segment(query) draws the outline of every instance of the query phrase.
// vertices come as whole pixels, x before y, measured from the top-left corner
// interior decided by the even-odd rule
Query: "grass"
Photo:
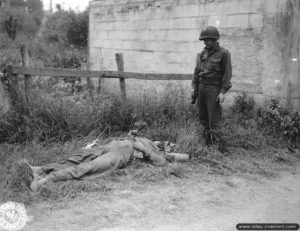
[[[112,190],[116,187],[123,187],[129,184],[133,187],[143,184],[151,184],[179,178],[184,178],[194,173],[205,174],[219,174],[223,175],[240,174],[272,176],[280,169],[293,167],[300,159],[292,153],[287,152],[287,144],[283,138],[277,134],[270,135],[259,128],[253,108],[243,101],[240,108],[236,102],[232,110],[226,110],[224,114],[223,129],[224,136],[229,144],[229,148],[232,154],[226,157],[219,153],[216,148],[206,148],[201,137],[201,127],[195,116],[197,112],[196,107],[190,105],[182,87],[169,88],[162,95],[144,94],[139,97],[130,98],[125,102],[118,96],[102,93],[93,103],[88,97],[87,91],[77,95],[63,95],[65,91],[44,91],[40,85],[36,87],[35,98],[29,106],[29,112],[23,113],[15,111],[0,120],[0,134],[2,144],[0,144],[0,195],[2,200],[13,200],[28,203],[39,200],[65,201],[89,192],[103,192]],[[19,159],[27,158],[32,165],[41,165],[59,160],[73,153],[88,142],[98,138],[104,143],[118,136],[125,136],[128,131],[137,127],[140,131],[141,135],[153,140],[170,141],[177,144],[178,152],[189,154],[193,158],[189,163],[171,164],[164,167],[155,167],[143,162],[135,161],[125,169],[120,169],[109,175],[91,180],[62,182],[54,184],[48,184],[35,195],[28,188],[28,182],[24,181],[25,172],[15,164]],[[247,111],[243,111],[246,107]]]

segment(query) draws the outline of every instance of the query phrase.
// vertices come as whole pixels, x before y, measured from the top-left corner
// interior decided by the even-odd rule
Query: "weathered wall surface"
[[[218,27],[221,33],[220,45],[230,50],[232,55],[233,71],[233,87],[232,92],[243,90],[258,95],[272,95],[286,97],[287,93],[288,82],[296,83],[298,81],[299,65],[295,60],[292,64],[292,58],[299,58],[299,50],[293,53],[292,50],[299,48],[299,36],[290,33],[297,27],[297,16],[299,18],[299,0],[293,0],[146,0],[137,0],[133,1],[125,0],[103,0],[90,2],[90,60],[92,69],[99,69],[116,70],[115,53],[119,52],[124,53],[125,71],[157,73],[193,73],[196,55],[203,49],[203,44],[198,39],[201,29],[207,25],[214,25]],[[136,91],[136,88],[142,89],[148,86],[159,88],[165,86],[167,82],[155,81],[139,81],[129,80],[127,85],[127,89]],[[119,91],[117,81],[103,80],[104,84]],[[296,93],[292,93],[291,98],[300,97]],[[295,88],[296,84],[290,84],[290,88]],[[185,82],[186,86],[190,86],[190,82]],[[288,45],[292,40],[295,45]]]

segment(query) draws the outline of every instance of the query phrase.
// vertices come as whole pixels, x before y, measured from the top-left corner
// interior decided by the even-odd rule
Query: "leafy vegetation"
[[[79,93],[68,93],[58,88],[63,82],[54,85],[50,91],[45,89],[49,88],[48,81],[41,85],[36,86],[36,92],[28,113],[24,114],[14,111],[6,117],[0,120],[0,136],[5,143],[1,144],[0,158],[2,158],[0,168],[1,182],[3,182],[3,195],[18,201],[28,202],[39,198],[55,200],[62,200],[74,198],[84,192],[102,191],[110,190],[117,181],[123,177],[135,183],[168,179],[174,175],[184,177],[186,173],[200,166],[216,174],[226,175],[243,173],[260,174],[268,176],[274,174],[275,170],[281,167],[292,166],[298,158],[287,152],[286,148],[288,144],[284,139],[278,140],[278,134],[270,133],[267,125],[260,126],[266,118],[260,121],[256,112],[253,113],[254,117],[250,119],[243,108],[249,108],[252,104],[245,106],[245,102],[252,102],[247,95],[240,96],[233,106],[237,111],[226,110],[223,126],[223,132],[232,154],[226,158],[213,147],[207,149],[201,135],[201,125],[195,117],[197,113],[196,107],[191,106],[189,101],[185,96],[184,89],[180,86],[167,88],[163,94],[144,93],[138,97],[132,97],[125,101],[118,96],[102,92],[93,103],[90,99],[86,89]],[[60,159],[73,153],[88,142],[98,138],[104,143],[113,137],[125,136],[130,129],[139,129],[141,135],[154,140],[170,141],[177,144],[179,152],[188,153],[193,160],[187,164],[170,165],[162,168],[153,168],[144,163],[137,162],[128,168],[117,171],[111,175],[91,181],[77,182],[64,182],[57,184],[50,184],[41,189],[36,196],[31,193],[22,177],[27,174],[19,170],[15,162],[20,159],[25,157],[34,165],[39,165],[60,160]],[[246,119],[241,119],[244,115]]]
[[[43,36],[47,43],[55,45],[63,46],[64,47],[73,46],[80,49],[87,47],[88,25],[88,13],[89,12],[85,11],[81,13],[76,13],[73,11],[66,11],[60,10],[51,15],[47,21],[44,32]]]
[[[286,139],[289,144],[295,144],[299,142],[300,132],[300,116],[298,111],[291,111],[286,108],[280,106],[279,101],[275,99],[268,101],[265,108],[259,108],[258,114],[258,118],[261,126],[265,128],[265,131],[271,134],[282,136]]]
[[[231,109],[233,113],[236,113],[239,118],[245,126],[253,126],[257,129],[260,129],[263,133],[278,139],[284,139],[290,145],[294,145],[299,142],[300,132],[300,118],[299,111],[293,111],[280,105],[280,100],[273,98],[265,102],[263,106],[258,107],[255,103],[254,99],[250,96],[243,92],[242,94],[235,97],[235,101]]]
[[[77,57],[79,61],[87,59],[87,47],[88,25],[88,13],[87,11],[76,13],[72,11],[59,10],[52,14],[44,14],[41,0],[27,0],[28,11],[24,6],[24,2],[21,0],[15,0],[11,2],[11,6],[0,10],[0,67],[2,71],[8,64],[18,65],[20,63],[19,52],[19,48],[20,44],[24,43],[28,45],[33,66],[40,67],[52,67],[56,65],[55,58],[60,57]],[[14,40],[9,37],[6,31],[5,22],[11,18],[17,22],[16,33],[16,39]]]

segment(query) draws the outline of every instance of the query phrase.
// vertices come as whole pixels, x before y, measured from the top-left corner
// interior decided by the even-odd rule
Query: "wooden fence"
[[[32,76],[37,76],[41,77],[45,76],[58,77],[75,77],[86,78],[90,96],[94,101],[93,92],[94,87],[91,81],[91,78],[98,78],[100,84],[102,78],[119,78],[120,90],[122,98],[126,99],[126,79],[155,80],[191,80],[194,75],[188,74],[160,74],[144,73],[124,72],[124,65],[123,56],[120,52],[115,55],[118,71],[97,71],[73,69],[47,68],[36,68],[30,67],[30,59],[26,45],[21,45],[20,50],[22,66],[7,66],[6,71],[7,93],[0,94],[0,97],[8,96],[6,101],[15,106],[23,110],[26,110],[26,106],[30,98],[32,87]],[[25,93],[21,91],[19,84],[20,76],[24,76]],[[100,91],[100,87],[98,87],[98,92]]]
[[[26,46],[21,46],[20,49],[22,60],[22,66],[11,66],[7,68],[8,72],[7,75],[10,80],[12,84],[14,89],[10,89],[10,94],[18,100],[20,100],[18,96],[20,93],[18,78],[20,75],[24,76],[25,86],[25,99],[27,102],[31,93],[31,76],[37,76],[41,77],[45,76],[58,77],[78,77],[87,79],[87,83],[92,101],[93,99],[93,87],[90,78],[97,78],[101,80],[103,78],[117,78],[119,79],[121,95],[126,99],[126,87],[125,83],[126,79],[155,80],[191,80],[194,75],[188,74],[158,74],[146,73],[124,72],[124,65],[123,56],[120,52],[116,54],[116,62],[118,71],[96,71],[73,69],[47,68],[37,68],[29,67],[29,59],[28,52]]]
[[[19,67],[13,66],[11,70],[13,75],[19,75],[42,76],[66,77],[77,77],[88,78],[86,77],[95,78],[122,78],[126,79],[133,78],[131,79],[152,80],[191,80],[193,76],[188,74],[158,74],[129,72],[107,71],[91,71],[85,70],[69,69],[47,68],[39,68],[23,67]]]

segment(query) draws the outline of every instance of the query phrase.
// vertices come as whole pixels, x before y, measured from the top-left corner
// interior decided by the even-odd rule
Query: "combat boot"
[[[213,145],[213,141],[211,133],[210,134],[209,130],[205,129],[203,132],[203,138],[205,145],[209,146]]]
[[[227,145],[225,141],[220,141],[218,145],[218,149],[222,154],[226,156],[231,154],[232,153],[228,150]]]

